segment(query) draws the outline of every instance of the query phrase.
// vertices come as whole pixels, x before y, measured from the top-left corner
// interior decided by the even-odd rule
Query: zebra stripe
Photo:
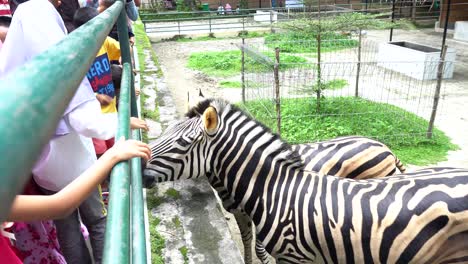
[[[222,101],[205,101],[195,109],[185,132],[193,135],[186,146],[177,144],[178,138],[172,135],[166,139],[172,150],[154,152],[154,160],[161,159],[183,163],[193,159],[198,159],[209,178],[217,178],[224,187],[232,202],[231,209],[245,211],[256,225],[257,238],[280,263],[343,262],[423,262],[440,263],[447,260],[461,260],[467,256],[468,212],[468,171],[459,169],[407,176],[403,175],[384,178],[358,181],[330,176],[322,176],[305,170],[296,152],[291,151],[289,146],[237,109]],[[205,115],[217,120],[216,129],[208,132],[203,125]],[[174,173],[179,173],[188,170],[175,165]],[[194,156],[193,148],[204,149]]]

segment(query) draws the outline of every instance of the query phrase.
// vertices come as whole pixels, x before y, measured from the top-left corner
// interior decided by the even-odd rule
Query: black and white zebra
[[[297,151],[305,165],[305,170],[309,170],[329,175],[360,179],[376,177],[383,177],[394,174],[397,170],[404,173],[405,168],[401,162],[391,151],[385,144],[369,138],[358,136],[348,136],[311,144],[304,144],[292,145],[293,151]],[[231,210],[235,218],[241,234],[244,250],[244,259],[247,264],[252,262],[251,246],[252,240],[252,230],[250,218],[242,212]],[[217,178],[212,178],[210,183],[218,194],[223,203],[223,206],[227,211],[231,204],[229,194],[221,183],[217,181]],[[257,257],[264,263],[269,263],[268,256],[261,244],[257,243],[255,249]],[[157,182],[167,181],[163,174],[157,174],[159,166],[151,166],[151,160],[148,168],[157,173],[152,173],[155,177]],[[191,177],[190,173],[183,173],[175,180],[185,179]],[[152,143],[153,146],[158,144]]]
[[[158,173],[171,180],[187,173],[194,177],[207,174],[210,179],[216,179],[228,193],[231,204],[228,209],[246,212],[256,225],[257,238],[280,263],[343,262],[427,262],[434,263],[468,259],[468,187],[468,171],[455,169],[407,176],[396,176],[379,179],[361,180],[344,179],[331,176],[320,176],[316,173],[306,171],[297,153],[279,138],[236,108],[223,101],[207,100],[191,111],[190,118],[165,132],[153,147],[153,157],[151,161],[158,169]]]

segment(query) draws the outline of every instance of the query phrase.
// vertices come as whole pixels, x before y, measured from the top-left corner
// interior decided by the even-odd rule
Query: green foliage
[[[151,212],[149,212],[149,223],[150,237],[151,251],[151,255],[152,263],[155,264],[164,264],[164,260],[162,256],[162,251],[165,247],[165,240],[157,230],[157,226],[160,222],[160,219],[151,215]]]
[[[188,262],[188,257],[187,252],[188,254],[188,248],[187,250],[186,246],[182,246],[184,247],[179,248],[179,250],[181,253],[184,259],[184,264],[187,264]]]
[[[232,51],[210,52],[196,52],[191,54],[188,60],[188,67],[192,69],[201,71],[208,75],[222,77],[235,76],[241,72],[241,52],[238,50],[230,50]],[[282,55],[280,69],[286,69],[295,67],[297,63],[305,63],[306,59],[297,56],[287,55]],[[254,72],[271,71],[273,66],[267,68],[264,64],[256,61],[249,57],[247,57],[245,61],[245,67]],[[273,62],[275,56],[273,52],[263,54]]]
[[[282,115],[281,134],[284,139],[291,143],[313,142],[348,135],[361,135],[376,138],[387,144],[405,164],[425,165],[431,164],[445,159],[448,151],[458,149],[442,131],[435,129],[433,139],[427,139],[424,132],[429,124],[426,120],[393,105],[378,103],[355,97],[322,98],[320,114],[316,110],[316,100],[311,98],[285,99],[281,100],[281,111]],[[248,102],[242,106],[258,120],[273,129],[276,128],[274,105],[271,101],[260,100]],[[412,135],[402,137],[394,134]],[[266,107],[269,112],[265,112]]]
[[[173,188],[170,188],[164,193],[168,196],[173,198],[174,199],[178,199],[180,198],[180,194],[179,191],[178,191]]]
[[[347,86],[348,84],[347,80],[341,79],[336,79],[321,83],[320,84],[316,83],[312,85],[306,86],[302,89],[305,94],[310,94],[311,91],[316,92],[318,90],[336,90],[341,89]]]
[[[219,87],[222,88],[242,88],[242,83],[239,81],[222,81],[219,83]],[[251,88],[263,88],[268,86],[269,85],[265,84],[249,81],[246,81],[246,87]]]
[[[239,81],[221,81],[219,85],[222,88],[242,88],[242,83]]]
[[[280,33],[273,33],[265,36],[265,44],[271,48],[279,47],[281,52],[294,53],[313,53],[317,52],[318,46],[317,37],[317,33],[308,33],[293,31],[294,32]],[[345,35],[332,32],[329,32],[321,34],[321,52],[330,52],[355,47],[358,45],[358,41],[351,39],[349,35]]]
[[[164,200],[162,197],[157,196],[155,187],[152,189],[147,190],[146,196],[147,206],[150,209],[158,207]]]
[[[185,0],[176,0],[176,5],[177,11],[181,12],[185,12],[190,11],[190,7],[187,5]]]
[[[181,222],[179,217],[178,216],[174,216],[176,217],[173,217],[172,221],[175,227],[177,228],[181,227]]]
[[[159,63],[152,49],[150,41],[145,32],[143,23],[139,19],[134,25],[134,31],[136,42],[137,47],[140,73],[140,84],[141,88],[148,84],[143,77],[145,73],[146,67],[145,62],[146,60],[144,51],[150,51],[149,55],[156,66],[160,64]],[[147,118],[153,120],[159,120],[159,107],[155,107],[155,110],[151,111],[141,107],[141,114],[142,118]],[[141,92],[140,95],[140,101],[143,106],[148,98],[145,94]],[[143,131],[143,141],[148,143],[148,133],[145,131]],[[157,75],[161,77],[162,73],[159,69]],[[157,105],[157,101],[153,102]]]
[[[351,12],[347,13],[344,13],[340,15],[325,17],[320,20],[316,19],[306,19],[304,18],[281,24],[281,28],[295,32],[301,32],[311,34],[318,36],[319,34],[331,32],[351,30],[379,29],[398,28],[412,28],[413,26],[408,21],[403,19],[392,22],[384,17],[388,17],[388,14],[368,14],[357,12]]]
[[[187,42],[206,41],[215,40],[236,39],[242,38],[242,37],[247,39],[250,38],[256,38],[261,37],[265,35],[265,33],[258,32],[254,32],[242,31],[236,36],[235,36],[216,37],[214,33],[209,33],[211,34],[207,36],[195,37],[191,37],[184,35],[178,35],[177,37],[173,37],[168,39],[164,39],[164,41],[168,41]]]

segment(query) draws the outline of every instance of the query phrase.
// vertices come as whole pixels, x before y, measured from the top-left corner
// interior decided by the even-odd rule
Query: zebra
[[[157,172],[169,179],[177,178],[187,172],[193,177],[206,174],[211,182],[222,184],[231,202],[227,209],[246,213],[256,226],[257,240],[279,263],[348,262],[424,262],[437,263],[468,259],[468,170],[459,169],[415,174],[405,174],[383,178],[362,180],[346,179],[307,171],[297,152],[266,128],[235,107],[222,100],[206,100],[190,111],[188,119],[167,130],[152,147],[153,156],[149,163],[159,167]]]
[[[396,170],[404,173],[405,167],[401,162],[391,151],[385,144],[372,139],[360,136],[348,136],[315,143],[292,145],[292,149],[300,154],[301,158],[305,164],[305,170],[310,170],[324,174],[360,179],[374,177],[382,177],[394,174]],[[252,262],[251,246],[252,240],[252,230],[250,218],[240,211],[230,211],[234,216],[240,231],[242,239],[244,251],[244,259],[247,264]],[[223,208],[228,208],[230,204],[228,193],[224,190],[223,185],[214,178],[211,183],[223,203]],[[257,256],[264,264],[269,263],[268,255],[259,243],[256,243],[255,250]],[[156,179],[158,183],[166,180],[160,174]],[[177,178],[178,180],[182,178],[188,178],[191,176],[187,173]],[[154,170],[157,171],[157,166],[155,166]]]
[[[292,150],[298,152],[305,165],[305,170],[310,170],[324,174],[360,179],[375,177],[382,177],[394,174],[397,169],[402,173],[406,170],[404,166],[401,162],[386,145],[373,139],[360,136],[348,136],[315,143],[292,145]],[[252,230],[250,218],[245,214],[239,211],[232,211],[241,234],[244,251],[244,259],[247,264],[252,262],[251,246],[252,240]],[[223,203],[223,207],[227,210],[231,203],[228,194],[221,183],[214,178],[210,183],[214,188]],[[255,248],[256,255],[264,264],[269,263],[268,255],[260,243],[256,243]],[[153,166],[150,160],[148,168],[153,171],[157,182],[167,181],[163,174],[157,174],[158,166]],[[184,173],[176,178],[177,180],[191,177],[190,173]],[[204,98],[200,90],[199,95],[202,101]],[[198,174],[197,177],[202,175]]]

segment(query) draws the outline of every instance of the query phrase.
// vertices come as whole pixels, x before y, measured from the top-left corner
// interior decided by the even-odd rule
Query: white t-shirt
[[[66,124],[68,132],[64,135],[53,137],[43,150],[33,169],[34,178],[41,187],[53,191],[58,191],[75,179],[96,161],[95,153],[91,138],[108,139],[113,137],[117,129],[117,117],[115,113],[102,115],[100,106],[86,77],[79,86],[77,93],[86,94],[80,97],[89,99],[76,101],[76,95],[65,112],[61,122]],[[0,52],[0,78],[17,68],[60,41],[66,36],[67,32],[62,19],[53,5],[47,0],[31,0],[18,6],[14,16],[6,39]]]

